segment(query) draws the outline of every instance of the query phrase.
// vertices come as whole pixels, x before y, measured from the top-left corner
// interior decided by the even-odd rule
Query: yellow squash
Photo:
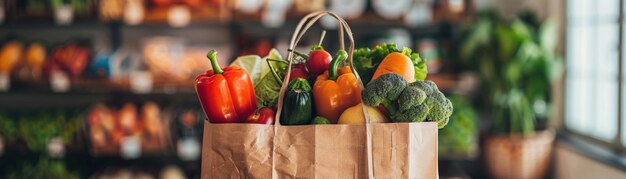
[[[365,124],[366,120],[364,115],[362,103],[360,103],[347,109],[342,113],[338,121],[338,124]],[[387,117],[376,108],[374,107],[369,106],[365,105],[366,108],[370,117],[370,123],[384,123],[388,121]]]

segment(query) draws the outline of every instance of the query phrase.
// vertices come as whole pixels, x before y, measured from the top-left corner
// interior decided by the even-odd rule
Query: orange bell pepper
[[[348,108],[361,102],[361,91],[356,76],[353,74],[348,66],[338,69],[340,63],[347,58],[347,52],[343,50],[340,50],[336,58],[331,62],[328,70],[316,78],[313,89],[314,102],[315,104],[317,115],[329,119],[332,123],[336,124],[341,114]]]

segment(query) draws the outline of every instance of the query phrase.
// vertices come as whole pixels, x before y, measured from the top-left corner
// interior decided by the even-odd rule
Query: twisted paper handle
[[[338,25],[340,49],[345,49],[344,38],[344,31],[349,39],[348,56],[349,64],[352,72],[357,79],[360,88],[363,90],[364,86],[361,79],[353,65],[353,53],[355,46],[352,32],[346,21],[332,12],[321,11],[308,14],[298,23],[290,41],[289,49],[295,49],[301,38],[311,26],[321,18],[325,16],[331,16],[340,23]],[[364,126],[366,130],[367,164],[368,162],[368,177],[374,179],[373,169],[372,140],[371,132],[369,124],[370,120],[366,107],[362,105],[366,122]],[[293,63],[294,55],[294,51],[289,51],[287,58],[289,62],[287,73],[283,80],[277,105],[276,118],[279,121],[282,110],[284,95],[288,87],[288,81]],[[281,122],[276,122],[274,130],[276,131]]]

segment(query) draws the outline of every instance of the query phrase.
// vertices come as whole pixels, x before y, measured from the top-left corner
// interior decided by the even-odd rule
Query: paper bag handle
[[[359,87],[363,90],[364,86],[360,77],[354,67],[353,64],[354,38],[353,40],[352,32],[350,28],[345,21],[337,15],[331,12],[319,11],[321,12],[317,12],[311,13],[304,17],[298,24],[292,37],[290,42],[289,49],[295,49],[301,38],[312,25],[318,20],[322,17],[328,15],[335,18],[339,23],[339,37],[340,49],[345,50],[344,37],[344,28],[347,33],[349,42],[348,53],[348,58],[349,64],[351,71],[357,79]],[[295,54],[292,50],[288,52],[287,60],[289,63],[287,70],[287,73],[283,79],[282,85],[280,91],[277,106],[276,119],[280,119],[283,103],[284,94],[287,90],[291,71]]]
[[[344,29],[349,41],[348,56],[349,65],[352,72],[355,76],[361,89],[365,89],[360,77],[354,67],[353,62],[353,53],[355,46],[353,35],[351,30],[346,21],[334,13],[325,11],[317,11],[319,12],[314,12],[307,15],[298,23],[290,41],[289,49],[295,49],[300,40],[310,27],[321,18],[325,16],[330,16],[339,22],[338,26],[340,49],[345,50],[344,37]],[[294,58],[294,52],[289,50],[287,58],[288,62],[289,62],[287,72],[283,80],[278,99],[276,115],[275,132],[278,126],[280,126],[280,117],[282,112],[283,100],[286,91],[288,87],[289,80]],[[368,164],[368,177],[373,179],[374,177],[373,169],[372,138],[369,124],[370,120],[366,107],[362,105],[366,122],[364,126],[366,131],[367,162]]]

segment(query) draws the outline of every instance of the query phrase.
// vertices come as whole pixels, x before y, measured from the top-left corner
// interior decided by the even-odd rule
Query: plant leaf
[[[539,42],[542,48],[550,50],[554,50],[555,49],[558,42],[558,34],[557,36],[558,30],[558,25],[554,19],[551,18],[546,20],[540,28],[539,31]]]

